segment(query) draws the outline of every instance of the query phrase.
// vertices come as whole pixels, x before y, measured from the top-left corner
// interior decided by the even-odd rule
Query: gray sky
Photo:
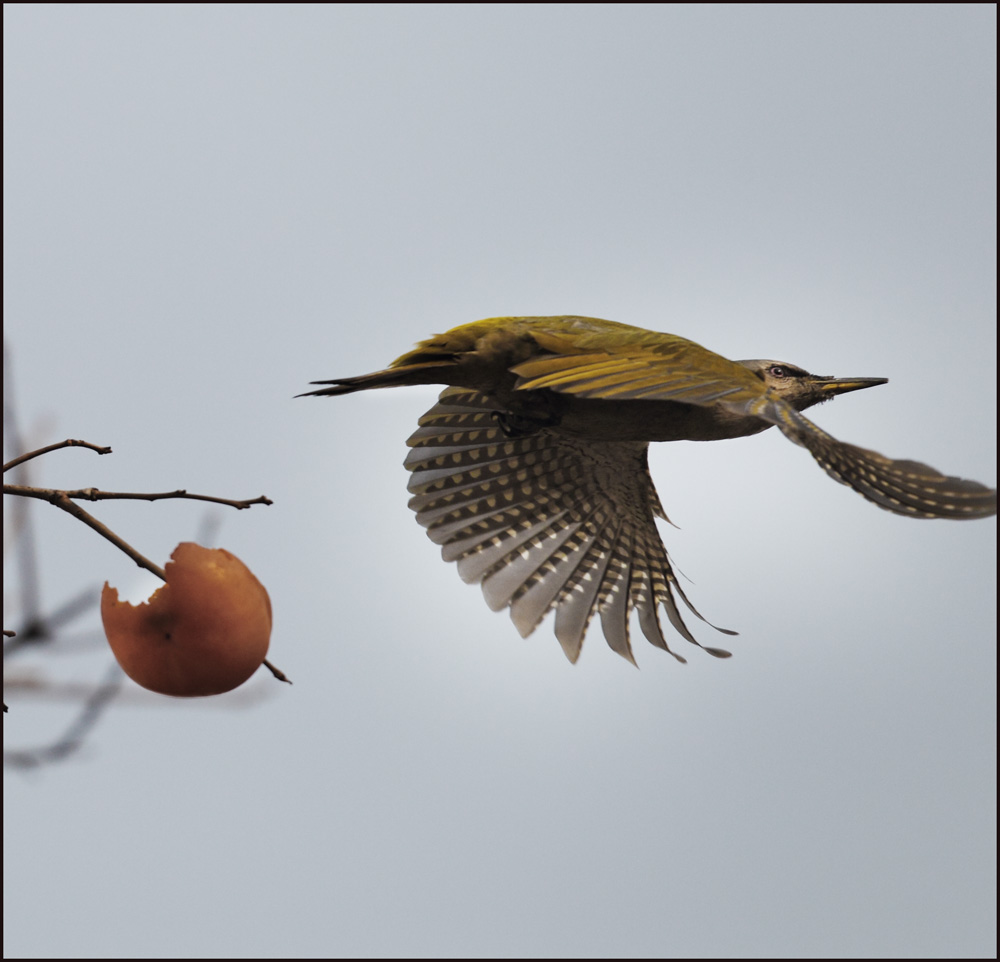
[[[710,6],[4,6],[5,315],[23,417],[39,444],[71,436],[113,446],[114,456],[62,451],[38,464],[37,483],[274,498],[274,507],[219,514],[218,543],[242,558],[269,588],[276,615],[271,655],[296,685],[255,678],[248,690],[267,697],[180,702],[129,691],[72,761],[5,779],[5,956],[571,955],[656,956],[995,955],[995,523],[920,522],[886,514],[835,482],[776,432],[725,444],[657,446],[651,470],[672,521],[663,537],[705,616],[741,632],[724,664],[690,649],[685,667],[637,639],[638,672],[591,634],[576,667],[566,662],[548,621],[526,641],[444,562],[406,508],[405,440],[435,395],[429,388],[294,401],[310,380],[374,371],[430,334],[492,314],[586,314],[682,334],[730,357],[776,357],[824,374],[886,376],[892,383],[818,409],[816,421],[839,438],[995,484],[995,9],[992,5]],[[36,513],[48,604],[106,578],[127,590],[141,581],[130,561],[71,519],[40,504]],[[95,513],[160,562],[206,520],[198,504],[100,504]],[[71,708],[16,697],[4,722],[7,748],[36,745],[60,730]],[[22,659],[12,667],[75,682],[99,679],[107,656],[94,640],[83,652]],[[727,643],[699,625],[705,644]]]

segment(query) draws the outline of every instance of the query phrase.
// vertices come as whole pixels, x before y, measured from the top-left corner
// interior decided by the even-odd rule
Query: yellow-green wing
[[[581,349],[582,338],[532,332],[540,347],[551,353],[527,360],[510,369],[519,377],[518,390],[548,389],[581,397],[614,400],[670,400],[707,406],[723,398],[746,401],[759,397],[764,389],[762,381],[749,369],[683,338],[648,332],[630,339],[604,338],[605,347],[599,346],[593,338]]]

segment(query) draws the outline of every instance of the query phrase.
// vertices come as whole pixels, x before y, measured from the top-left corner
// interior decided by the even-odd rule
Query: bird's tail
[[[347,394],[368,389],[438,383],[447,383],[447,378],[444,374],[444,369],[454,366],[454,359],[442,358],[436,360],[402,365],[364,375],[354,377],[310,382],[315,385],[325,385],[319,389],[297,396],[333,396]]]

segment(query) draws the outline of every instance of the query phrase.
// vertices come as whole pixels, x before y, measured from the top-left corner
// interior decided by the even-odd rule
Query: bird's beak
[[[887,383],[888,378],[841,378],[830,377],[826,378],[817,378],[816,387],[825,400],[841,394],[872,387]]]

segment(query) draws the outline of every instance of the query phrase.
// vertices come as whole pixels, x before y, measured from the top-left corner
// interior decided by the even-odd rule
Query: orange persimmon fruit
[[[263,662],[267,654],[272,623],[271,605],[266,590],[243,562],[224,549],[208,549],[193,543],[180,543],[165,567],[166,581],[147,601],[136,606],[118,599],[118,591],[105,582],[101,603],[102,619],[110,647],[125,673],[140,685],[155,692],[177,696],[205,696],[229,691],[246,681]]]

